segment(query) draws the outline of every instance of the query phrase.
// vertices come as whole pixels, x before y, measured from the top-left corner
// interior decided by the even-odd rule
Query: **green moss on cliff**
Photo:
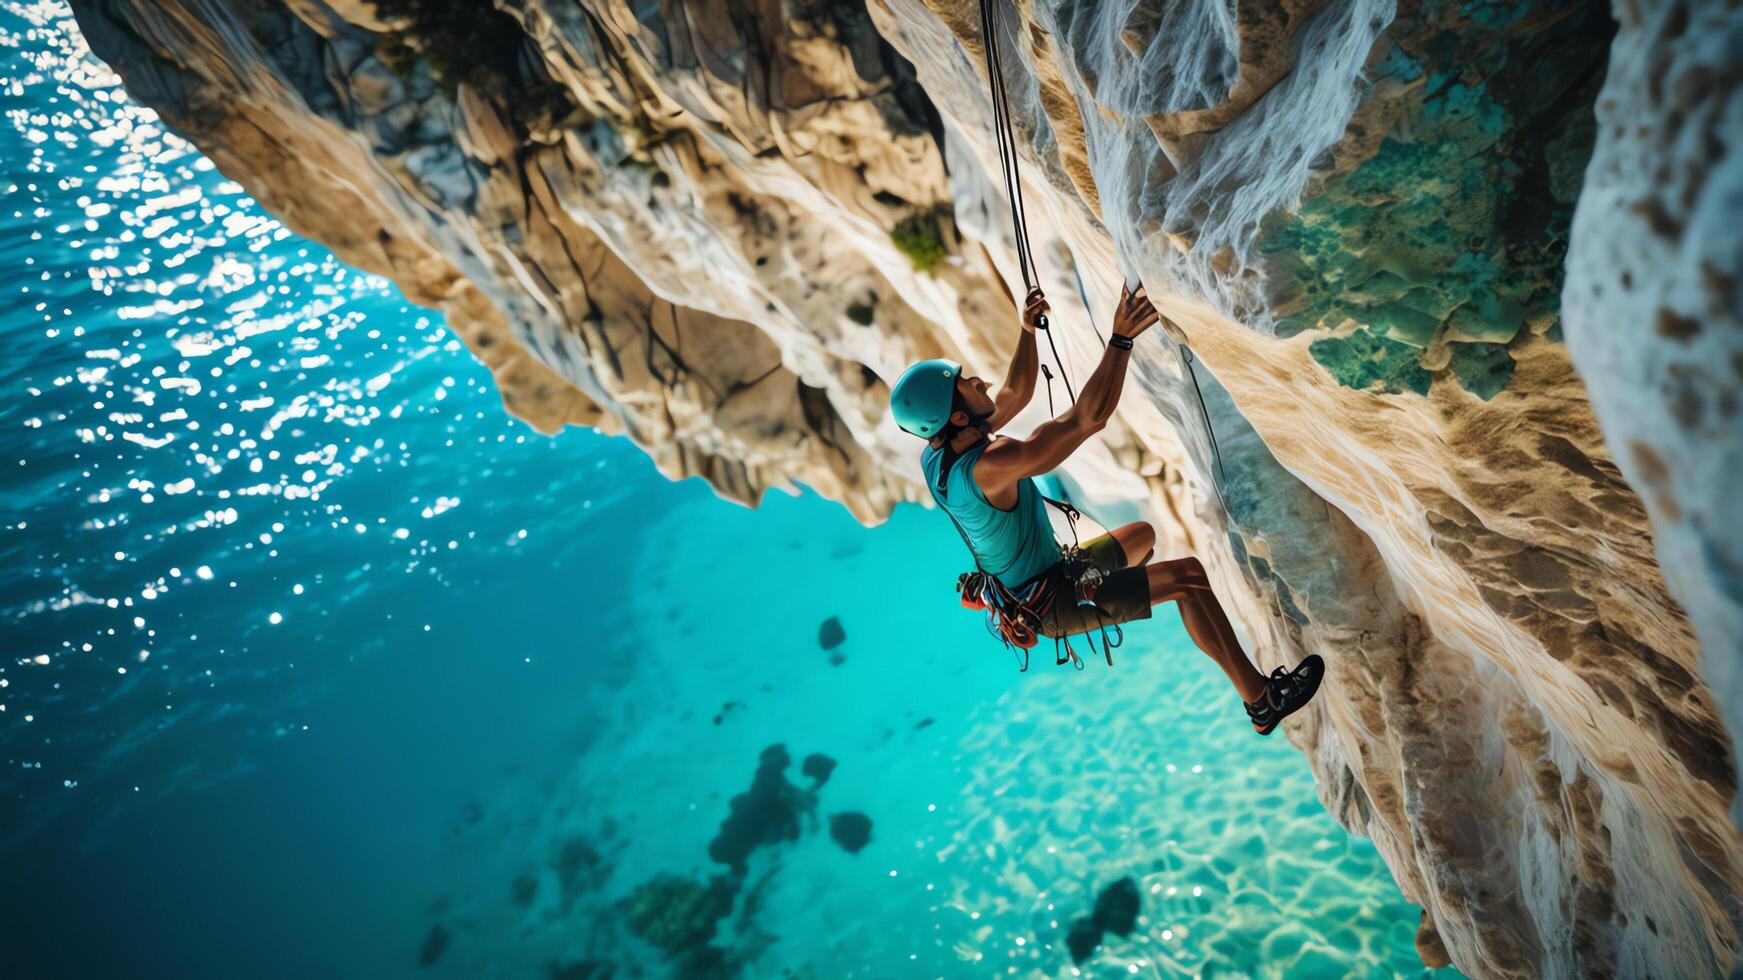
[[[902,220],[891,230],[891,239],[894,246],[909,258],[916,270],[925,271],[931,269],[948,253],[939,229],[937,216],[929,214],[916,214]]]

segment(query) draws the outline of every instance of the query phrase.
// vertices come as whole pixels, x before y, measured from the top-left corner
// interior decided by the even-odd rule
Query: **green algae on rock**
[[[1463,389],[1487,402],[1504,389],[1513,376],[1517,365],[1504,344],[1454,343],[1449,368]]]
[[[871,838],[872,823],[869,817],[862,813],[850,811],[830,815],[829,823],[829,835],[846,852],[856,854],[870,842]]]
[[[576,108],[566,89],[532,68],[533,61],[521,56],[526,37],[518,20],[504,11],[464,0],[375,0],[375,14],[394,26],[380,36],[378,55],[401,80],[410,82],[421,63],[427,63],[431,75],[451,99],[463,83],[483,97],[503,105],[515,118],[528,121],[529,128],[546,129],[562,123]]]
[[[432,966],[440,959],[452,941],[452,935],[441,922],[433,923],[430,930],[420,947],[418,959],[421,966]]]
[[[1564,256],[1580,172],[1592,149],[1592,105],[1613,26],[1598,8],[1539,3],[1461,11],[1425,40],[1401,42],[1375,70],[1375,78],[1406,85],[1412,92],[1401,117],[1371,157],[1350,173],[1331,179],[1295,212],[1272,215],[1259,250],[1267,258],[1279,337],[1356,325],[1355,333],[1313,341],[1311,353],[1342,385],[1425,395],[1433,377],[1447,378],[1487,400],[1510,380],[1509,360],[1485,353],[1478,371],[1474,352],[1454,353],[1459,366],[1449,372],[1428,351],[1444,340],[1507,345],[1524,329],[1543,335],[1556,324]],[[1534,138],[1547,128],[1555,139]]]
[[[676,950],[706,942],[714,936],[716,922],[730,910],[734,888],[729,877],[717,875],[706,885],[678,875],[660,875],[636,887],[623,908],[628,925],[634,934],[663,949]]]
[[[1355,390],[1376,387],[1388,393],[1412,392],[1422,396],[1428,392],[1433,377],[1419,364],[1417,351],[1409,344],[1362,329],[1343,337],[1315,339],[1309,346],[1310,353],[1342,384]]]

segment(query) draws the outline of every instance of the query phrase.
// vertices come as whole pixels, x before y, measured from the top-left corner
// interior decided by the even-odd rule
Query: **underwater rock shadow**
[[[868,844],[871,838],[872,821],[865,814],[857,812],[843,812],[832,815],[830,819],[830,836],[843,850],[855,855]]]
[[[1091,916],[1078,918],[1072,922],[1068,930],[1066,942],[1074,964],[1081,964],[1095,954],[1107,932],[1123,937],[1130,935],[1135,929],[1140,907],[1140,895],[1135,881],[1127,876],[1105,887],[1097,897]]]
[[[735,877],[743,877],[747,871],[746,859],[753,849],[764,844],[798,839],[800,813],[813,814],[815,806],[815,791],[802,790],[784,777],[791,760],[783,744],[775,744],[763,750],[750,788],[729,800],[730,811],[708,848],[710,858],[731,868]]]
[[[729,811],[707,849],[710,859],[727,867],[729,873],[709,876],[705,881],[670,873],[656,874],[615,905],[629,932],[665,953],[673,976],[695,978],[735,977],[775,937],[758,931],[752,924],[761,896],[777,869],[772,868],[747,890],[748,858],[757,848],[799,839],[803,820],[815,831],[818,794],[834,772],[837,761],[819,752],[806,757],[800,769],[811,785],[797,786],[785,774],[793,760],[783,744],[776,743],[762,750],[749,788],[728,800]],[[856,853],[870,838],[871,819],[860,813],[844,813],[831,818],[831,836],[846,849]],[[750,949],[725,946],[717,942],[721,924],[741,898],[743,906],[736,929],[752,936]],[[609,975],[577,972],[577,976],[589,977]]]

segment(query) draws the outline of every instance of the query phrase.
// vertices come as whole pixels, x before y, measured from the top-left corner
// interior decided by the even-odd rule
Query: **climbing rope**
[[[1010,109],[997,38],[997,24],[992,0],[980,0],[984,50],[994,116],[994,134],[1000,160],[1001,174],[1011,212],[1014,242],[1026,299],[1028,292],[1039,284],[1028,233],[1017,149],[1011,121]],[[1050,330],[1047,316],[1038,317],[1037,328],[1046,334],[1051,353],[1072,404],[1076,403],[1075,392]],[[1049,373],[1048,380],[1050,403],[1052,377]]]
[[[985,57],[989,80],[994,118],[994,134],[1001,165],[1001,173],[1011,210],[1014,239],[1025,292],[1036,284],[1030,247],[1014,136],[1011,125],[1008,99],[997,42],[996,21],[991,0],[981,0],[980,6]]]
[[[1220,479],[1213,478],[1212,483],[1225,515],[1230,513],[1222,487],[1228,481],[1215,434],[1193,366],[1195,360],[1189,346],[1182,342],[1177,342],[1176,346],[1181,356],[1183,370],[1192,383],[1213,456]]]
[[[998,42],[998,24],[994,9],[995,0],[980,0],[982,36],[994,118],[994,134],[1000,160],[1001,174],[1010,208],[1014,239],[1025,295],[1039,283],[1028,235],[1018,156]],[[1220,479],[1212,478],[1213,487],[1225,513],[1229,510],[1221,487],[1227,480],[1218,444],[1192,363],[1194,358],[1186,343],[1177,343],[1184,371],[1191,380]],[[1076,404],[1075,392],[1050,330],[1046,315],[1038,318],[1037,328],[1046,334],[1053,358],[1072,404]],[[1049,414],[1054,414],[1052,391],[1053,373],[1043,364],[1041,369],[1047,383]],[[1074,264],[1073,269],[1079,295],[1086,311],[1091,309],[1080,274]],[[1091,324],[1099,344],[1104,342],[1091,314]]]

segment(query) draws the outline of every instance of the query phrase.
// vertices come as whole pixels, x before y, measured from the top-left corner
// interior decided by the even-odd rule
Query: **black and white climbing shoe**
[[[1258,735],[1268,735],[1277,728],[1283,719],[1308,704],[1317,692],[1324,674],[1324,662],[1318,655],[1308,655],[1291,671],[1280,666],[1270,675],[1265,692],[1258,700],[1244,704]]]

